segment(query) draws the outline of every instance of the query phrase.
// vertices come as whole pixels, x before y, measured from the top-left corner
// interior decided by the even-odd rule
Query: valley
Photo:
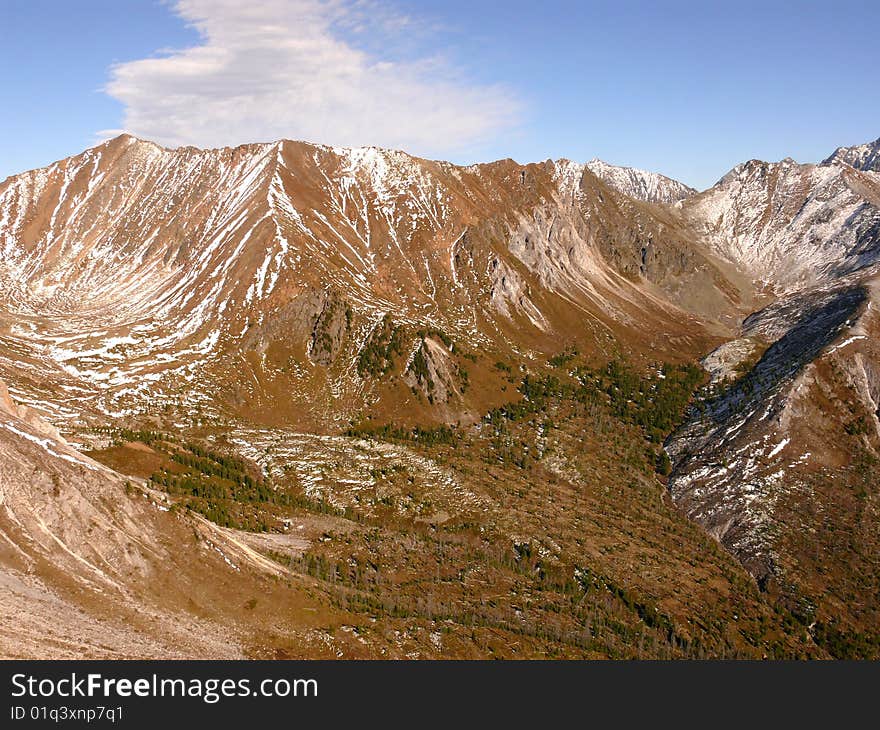
[[[749,161],[701,193],[660,175],[602,163],[500,161],[466,168],[375,148],[346,149],[288,141],[213,150],[171,150],[124,134],[77,156],[0,182],[0,465],[0,579],[9,587],[2,604],[27,630],[0,633],[0,652],[12,656],[156,656],[284,658],[876,658],[880,649],[880,361],[876,299],[880,260],[880,172],[872,145],[839,149],[821,165]],[[38,629],[49,613],[58,617],[58,637],[41,641]]]

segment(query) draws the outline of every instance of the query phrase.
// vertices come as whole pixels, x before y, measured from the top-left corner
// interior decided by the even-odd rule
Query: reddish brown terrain
[[[495,163],[463,167],[373,148],[345,149],[287,141],[216,150],[175,149],[123,135],[79,155],[0,182],[0,380],[0,489],[0,568],[3,656],[164,657],[877,657],[880,647],[880,570],[877,461],[880,451],[877,262],[880,257],[880,174],[862,148],[840,149],[822,165],[749,161],[700,194],[663,176],[592,162]]]

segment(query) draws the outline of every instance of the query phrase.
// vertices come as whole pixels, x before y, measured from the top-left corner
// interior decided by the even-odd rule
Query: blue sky
[[[419,155],[469,162],[511,157],[523,162],[562,157],[583,161],[593,157],[661,172],[700,188],[709,186],[733,165],[750,158],[818,161],[839,145],[865,142],[880,137],[880,93],[876,92],[880,53],[873,29],[880,27],[880,2],[626,2],[410,0],[142,0],[0,0],[0,60],[3,70],[4,113],[0,115],[0,178],[77,152],[122,129],[167,144],[221,145],[285,137],[345,145],[375,144],[402,148]]]

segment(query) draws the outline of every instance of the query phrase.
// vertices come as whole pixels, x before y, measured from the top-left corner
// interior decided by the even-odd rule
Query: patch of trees
[[[656,458],[656,472],[663,476],[668,476],[671,474],[672,468],[671,460],[666,451],[661,449]]]
[[[578,377],[584,389],[595,393],[602,392],[606,396],[612,411],[621,420],[641,427],[650,441],[660,443],[679,423],[694,392],[706,376],[704,372],[695,364],[663,365],[656,373],[642,376],[624,362],[614,359],[601,371],[592,371],[583,368],[579,370]]]
[[[578,349],[574,346],[569,346],[562,352],[550,358],[548,362],[551,367],[556,368],[561,368],[571,363],[579,354]]]
[[[880,635],[858,631],[838,626],[833,620],[828,622],[816,621],[811,633],[814,640],[818,645],[826,649],[831,656],[838,659],[876,659],[880,654]]]
[[[607,577],[599,575],[586,568],[582,568],[575,572],[577,580],[585,594],[593,592],[607,592],[613,596],[629,609],[635,611],[639,617],[648,627],[662,631],[670,642],[678,638],[672,620],[655,606],[647,602],[638,600],[634,595]]]
[[[353,427],[346,430],[345,435],[350,437],[383,440],[414,442],[430,446],[440,444],[455,446],[461,438],[455,429],[445,425],[432,428],[418,426],[410,428],[391,424],[385,424],[377,427]]]
[[[507,424],[523,421],[548,411],[551,406],[565,402],[576,403],[584,407],[604,406],[620,421],[640,427],[649,442],[660,444],[679,422],[694,392],[705,376],[703,371],[695,365],[664,365],[658,370],[642,375],[624,362],[616,360],[597,370],[581,366],[574,368],[574,379],[550,374],[524,376],[518,389],[522,398],[490,410],[483,420],[494,430],[491,445],[503,462],[525,467],[540,452],[529,447],[527,443],[510,435]],[[668,455],[662,450],[654,455],[656,471],[665,476],[672,471]],[[557,363],[570,364],[575,351],[570,348]]]
[[[856,418],[845,425],[845,430],[847,434],[856,436],[869,434],[872,430],[868,420],[864,415],[861,415]]]
[[[419,346],[407,370],[416,378],[419,383],[424,384],[426,390],[430,395],[435,389],[435,384],[430,372],[423,346]]]
[[[150,430],[140,429],[114,428],[108,427],[99,427],[90,430],[94,433],[106,434],[111,437],[116,443],[131,442],[140,442],[152,447],[163,442],[172,442],[176,439],[167,434]]]
[[[402,356],[404,352],[404,335],[402,327],[393,323],[390,316],[386,314],[379,326],[373,332],[359,354],[357,365],[358,374],[362,377],[370,376],[379,377],[388,373],[394,367],[395,356]]]

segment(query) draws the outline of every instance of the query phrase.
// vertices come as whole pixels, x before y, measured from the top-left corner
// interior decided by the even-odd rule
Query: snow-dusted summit
[[[880,172],[880,137],[872,142],[850,147],[838,147],[833,154],[824,160],[822,164],[831,164],[837,162],[844,163],[863,171]]]
[[[635,199],[653,203],[673,203],[684,199],[694,194],[696,190],[678,181],[657,173],[634,168],[612,165],[599,159],[593,159],[586,163],[586,168],[615,190]]]
[[[880,182],[875,174],[859,171],[848,165],[800,164],[787,158],[779,162],[749,161],[736,166],[713,187],[687,200],[683,206],[684,215],[702,229],[704,241],[710,248],[756,279],[770,284],[781,291],[789,291],[833,280],[839,276],[865,267],[880,260]]]

